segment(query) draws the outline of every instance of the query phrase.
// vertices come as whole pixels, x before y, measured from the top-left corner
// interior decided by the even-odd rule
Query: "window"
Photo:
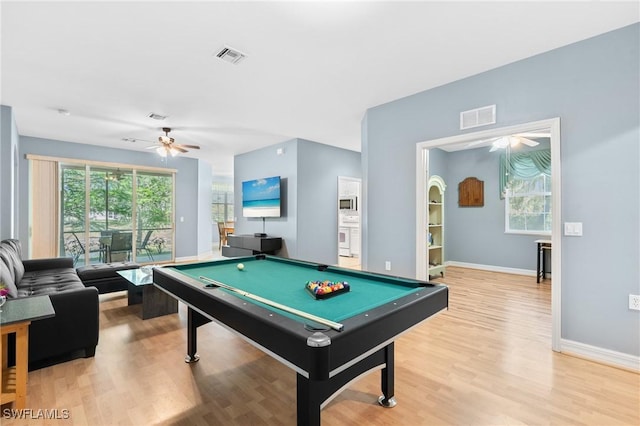
[[[214,182],[212,188],[213,193],[212,200],[212,220],[214,223],[219,222],[230,222],[234,220],[234,202],[233,183],[219,182]]]
[[[551,235],[552,218],[551,213],[551,156],[550,149],[533,150],[519,153],[513,153],[507,148],[506,152],[500,156],[500,177],[499,181],[501,197],[505,197],[505,232],[542,235]]]
[[[551,181],[550,177],[542,173],[531,179],[524,179],[516,177],[511,178],[506,186],[505,197],[505,232],[514,233],[528,233],[535,234],[550,235],[552,222],[551,213]]]
[[[173,173],[134,167],[127,169],[112,167],[105,164],[78,164],[60,163],[60,180],[61,184],[60,201],[60,256],[73,257],[75,266],[90,264],[128,260],[148,263],[174,260],[173,245]]]

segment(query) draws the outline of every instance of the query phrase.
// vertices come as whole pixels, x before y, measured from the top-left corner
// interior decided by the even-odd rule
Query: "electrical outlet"
[[[629,297],[629,309],[632,310],[639,310],[640,312],[640,295],[634,295],[630,294]]]
[[[389,261],[385,261],[385,270],[387,271],[391,271],[391,262]]]

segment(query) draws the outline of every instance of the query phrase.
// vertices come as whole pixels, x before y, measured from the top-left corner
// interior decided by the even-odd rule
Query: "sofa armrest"
[[[34,259],[22,260],[24,267],[26,272],[42,270],[64,268],[72,268],[74,267],[72,258],[60,257],[62,258],[54,258]]]
[[[98,342],[99,330],[99,306],[98,291],[93,286],[80,289],[51,294],[50,298],[55,311],[55,317],[43,320],[33,321],[30,326],[29,337],[29,358],[30,362],[46,359],[78,350],[85,350],[87,356],[92,356]]]

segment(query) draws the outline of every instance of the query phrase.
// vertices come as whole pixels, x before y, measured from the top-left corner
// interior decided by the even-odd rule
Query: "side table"
[[[546,279],[547,270],[545,250],[551,250],[552,244],[552,240],[536,240],[535,242],[537,245],[537,269],[536,271],[537,283],[540,283],[540,281]]]
[[[153,283],[153,273],[151,269],[148,273],[144,273],[142,268],[134,269],[120,270],[116,273],[129,281],[128,294],[128,305],[132,305],[142,303],[142,319],[144,320],[178,312],[178,303],[176,299],[158,288]]]
[[[0,346],[2,356],[0,406],[13,401],[15,409],[25,409],[27,391],[29,324],[34,321],[55,316],[55,311],[48,296],[34,296],[9,300],[2,306],[0,314]],[[16,335],[15,352],[15,366],[8,366],[8,335],[13,333]]]

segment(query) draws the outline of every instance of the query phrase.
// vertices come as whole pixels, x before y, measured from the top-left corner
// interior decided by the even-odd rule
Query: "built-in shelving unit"
[[[427,240],[428,247],[427,252],[428,276],[431,277],[439,275],[444,276],[445,271],[444,240],[444,194],[446,187],[444,180],[439,176],[435,175],[430,177],[428,184],[428,203]]]

